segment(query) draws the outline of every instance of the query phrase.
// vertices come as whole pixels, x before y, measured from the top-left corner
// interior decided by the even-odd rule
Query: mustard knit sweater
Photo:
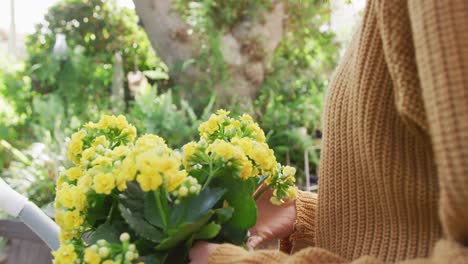
[[[324,134],[318,198],[309,193],[301,193],[296,203],[297,213],[296,231],[289,237],[290,247],[283,242],[283,251],[248,251],[236,246],[225,244],[217,248],[209,257],[209,263],[375,263],[409,261],[407,263],[468,263],[468,0],[369,0],[364,13],[362,24],[336,72],[329,89],[324,119]]]

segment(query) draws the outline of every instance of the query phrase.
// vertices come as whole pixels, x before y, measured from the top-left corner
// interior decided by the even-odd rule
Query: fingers
[[[261,195],[263,197],[267,197],[269,199],[273,194],[273,189],[269,188]],[[265,183],[262,183],[257,189],[253,195],[253,197],[255,197],[266,187]]]
[[[247,246],[250,248],[248,249],[254,249],[258,246],[264,242],[264,238],[263,238],[260,236],[254,235],[250,237],[249,238],[247,242]]]
[[[214,244],[203,241],[199,241],[190,249],[189,254],[190,263],[193,264],[203,264],[207,263],[209,255],[219,246],[218,244]]]

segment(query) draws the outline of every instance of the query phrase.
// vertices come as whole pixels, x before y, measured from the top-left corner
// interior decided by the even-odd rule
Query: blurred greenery
[[[168,78],[167,68],[151,47],[145,32],[138,24],[138,18],[134,10],[118,6],[115,0],[63,0],[50,8],[44,19],[26,39],[27,57],[21,62],[0,57],[0,159],[1,177],[43,207],[54,199],[53,183],[61,168],[68,165],[64,153],[71,133],[87,121],[96,121],[102,113],[124,114],[137,126],[139,133],[155,133],[165,138],[170,146],[175,147],[196,138],[198,124],[219,107],[224,107],[237,114],[248,112],[254,116],[266,133],[268,142],[275,151],[278,161],[298,167],[300,183],[304,183],[304,151],[308,156],[311,175],[316,178],[320,152],[321,118],[324,95],[329,76],[336,63],[339,46],[329,26],[331,11],[329,1],[315,0],[306,1],[294,0],[285,1],[288,15],[285,21],[283,38],[273,55],[257,97],[252,101],[241,98],[215,98],[213,85],[231,82],[221,49],[221,35],[245,17],[263,18],[257,15],[271,7],[271,1],[257,0],[222,1],[218,0],[174,0],[176,11],[201,35],[203,48],[199,56],[183,63],[182,68],[192,64],[210,68],[196,82],[187,87],[174,85]],[[112,98],[116,53],[122,55],[124,98],[125,108],[120,113],[112,110]],[[143,73],[148,81],[131,88],[126,75],[131,72]],[[66,36],[67,50],[56,49],[59,33]],[[254,50],[259,57],[265,56],[262,50]]]

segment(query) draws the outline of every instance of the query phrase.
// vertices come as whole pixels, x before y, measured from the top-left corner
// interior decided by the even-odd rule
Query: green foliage
[[[140,94],[136,96],[129,118],[131,121],[141,133],[150,133],[155,134],[167,139],[167,144],[172,147],[180,146],[189,141],[194,140],[197,135],[197,129],[200,123],[208,118],[212,111],[215,97],[213,95],[203,111],[202,115],[198,118],[190,103],[182,99],[177,103],[171,91],[158,95],[155,87],[148,86],[141,90]]]
[[[133,10],[117,6],[114,0],[101,1],[97,0],[82,1],[78,0],[66,0],[58,3],[49,9],[43,22],[36,26],[36,31],[27,38],[27,50],[29,55],[27,63],[29,71],[26,73],[32,77],[34,90],[41,94],[54,93],[60,97],[64,105],[66,117],[75,115],[84,118],[90,118],[88,114],[109,108],[110,90],[113,72],[114,54],[121,53],[124,63],[124,71],[128,72],[136,69],[145,70],[150,70],[162,64],[155,55],[144,32],[137,24],[138,19]],[[65,35],[69,51],[64,55],[60,54],[54,54],[53,48],[58,33]]]
[[[252,106],[242,98],[242,105],[234,98],[228,100],[229,110],[236,112],[245,112],[249,107],[260,121],[261,127],[267,132],[269,145],[273,147],[279,160],[284,163],[290,163],[301,169],[304,164],[304,149],[310,150],[309,157],[312,163],[311,173],[315,174],[316,165],[319,159],[318,142],[312,135],[319,134],[323,99],[328,77],[336,64],[338,44],[334,40],[334,35],[329,28],[331,10],[329,2],[318,0],[305,1],[295,0],[285,0],[287,16],[284,22],[284,37],[274,52],[271,63],[259,94]],[[203,105],[204,92],[213,90],[213,86],[229,85],[230,80],[220,46],[221,36],[243,21],[248,20],[255,22],[263,19],[262,13],[271,9],[271,1],[258,0],[250,1],[223,1],[215,0],[201,1],[175,0],[176,9],[188,23],[201,35],[202,41],[201,56],[195,60],[194,64],[209,72],[201,76],[198,85],[184,90],[189,90],[192,105],[197,109],[198,104]],[[264,58],[260,51],[256,51],[259,57]]]
[[[3,171],[0,175],[12,188],[29,198],[34,203],[41,207],[45,206],[52,202],[55,196],[54,192],[55,188],[54,174],[57,169],[57,164],[55,160],[58,157],[53,154],[55,153],[48,152],[46,146],[40,143],[33,144],[30,148],[23,151],[18,150],[5,141],[0,139],[1,145],[8,150],[7,151],[13,155],[15,159],[9,164],[9,169]]]
[[[259,13],[271,7],[271,1],[259,0],[254,1],[248,0],[231,1],[213,0],[200,0],[196,1],[186,0],[175,0],[176,9],[185,19],[190,25],[195,25],[202,31],[212,28],[218,31],[227,31],[247,17],[254,17],[256,18]]]
[[[66,137],[86,120],[95,119],[103,113],[111,110],[111,91],[115,53],[121,53],[125,73],[136,69],[146,72],[159,80],[167,70],[152,49],[145,33],[138,25],[138,19],[133,9],[119,7],[114,0],[63,0],[51,7],[45,16],[44,21],[37,25],[35,32],[27,37],[26,46],[28,55],[24,63],[15,63],[8,59],[0,59],[0,139],[10,142],[13,148],[20,149],[32,160],[25,162],[14,155],[6,148],[0,145],[0,168],[5,168],[2,172],[2,177],[6,177],[15,188],[42,206],[53,199],[53,183],[60,167],[64,162]],[[51,159],[46,161],[28,156],[28,146],[37,141],[42,142],[44,149]],[[65,35],[68,49],[63,53],[53,51],[58,33]],[[125,95],[130,98],[128,91]]]
[[[328,84],[327,78],[336,64],[338,44],[334,40],[334,35],[329,29],[327,24],[330,19],[331,10],[328,2],[319,0],[313,1],[297,1],[289,0],[287,8],[290,15],[286,23],[286,33],[280,45],[275,51],[271,65],[271,69],[260,90],[260,94],[255,103],[256,112],[260,121],[262,128],[267,131],[269,144],[275,151],[276,155],[280,162],[293,165],[301,171],[304,166],[304,150],[309,150],[310,172],[317,175],[316,171],[319,160],[319,153],[320,123],[322,112],[325,89]],[[304,175],[303,169],[300,175]]]

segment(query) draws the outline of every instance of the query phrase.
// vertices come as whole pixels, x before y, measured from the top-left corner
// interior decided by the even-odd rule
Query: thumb
[[[264,242],[264,238],[262,236],[256,235],[250,236],[247,242],[247,245],[249,248],[254,249],[258,246]]]

